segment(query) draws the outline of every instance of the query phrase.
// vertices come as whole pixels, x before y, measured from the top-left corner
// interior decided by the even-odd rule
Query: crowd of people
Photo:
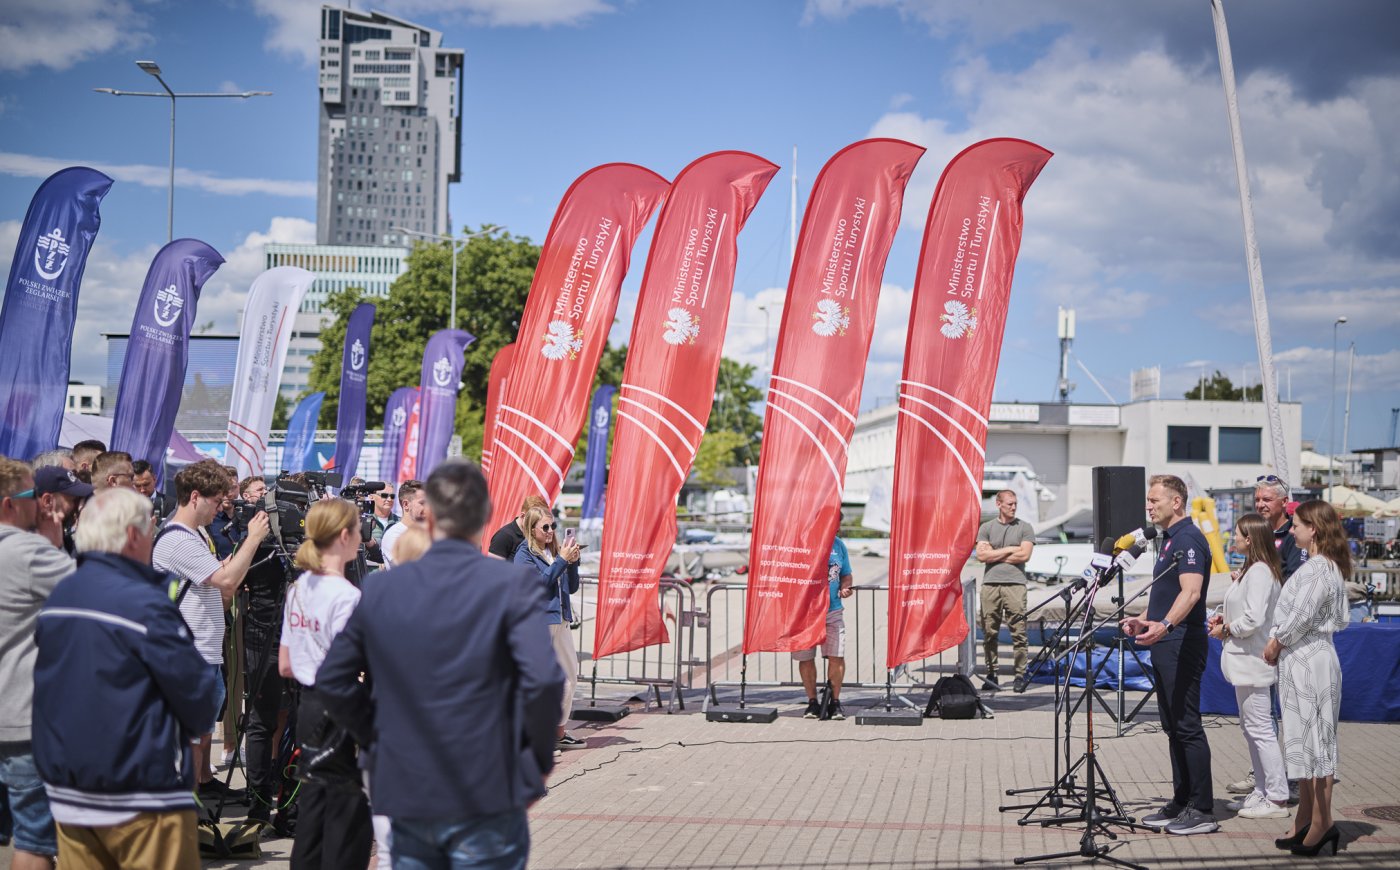
[[[245,803],[248,820],[293,836],[293,868],[365,867],[377,841],[379,867],[524,866],[529,851],[525,808],[544,794],[544,781],[561,750],[585,744],[565,731],[578,659],[566,626],[577,581],[578,544],[554,545],[552,514],[531,512],[531,537],[502,559],[483,552],[483,526],[490,514],[485,478],[470,462],[449,459],[420,481],[378,491],[364,515],[354,501],[327,496],[306,506],[301,546],[289,554],[273,527],[279,510],[263,477],[238,478],[232,470],[208,460],[186,466],[173,476],[173,499],[161,494],[152,467],[94,442],[21,461],[0,457],[0,710],[0,832],[13,842],[16,870],[62,866],[179,868],[199,866],[199,824],[215,821],[224,803]],[[222,720],[225,769],[243,759],[247,789],[231,789],[211,745]],[[351,583],[349,567],[363,556],[378,569]]]

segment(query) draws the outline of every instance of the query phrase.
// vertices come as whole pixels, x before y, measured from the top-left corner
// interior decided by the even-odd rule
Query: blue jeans
[[[32,753],[7,755],[0,751],[0,789],[6,792],[13,825],[13,845],[15,849],[43,856],[54,856],[57,851],[57,835],[43,784],[38,775]]]
[[[394,870],[465,870],[469,868],[483,868],[487,870],[522,870],[526,867],[529,848],[529,832],[526,811],[522,809],[463,821],[447,820],[409,820],[393,819],[392,824],[392,853]]]

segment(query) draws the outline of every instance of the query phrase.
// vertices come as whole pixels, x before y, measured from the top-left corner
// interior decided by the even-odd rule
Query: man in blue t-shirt
[[[820,647],[827,662],[827,673],[832,693],[827,718],[841,720],[845,718],[839,699],[845,668],[844,654],[845,640],[843,599],[850,597],[853,593],[852,571],[846,546],[839,537],[834,537],[828,561],[829,605],[826,622],[826,636]],[[798,662],[799,673],[808,701],[804,717],[810,719],[822,719],[821,706],[817,700],[815,656],[816,648],[792,652],[793,659]]]
[[[1147,610],[1143,615],[1122,619],[1122,630],[1140,645],[1149,646],[1161,724],[1168,738],[1173,778],[1173,797],[1165,806],[1139,820],[1145,826],[1179,835],[1214,832],[1219,827],[1214,817],[1210,751],[1200,716],[1200,691],[1207,660],[1205,589],[1210,572],[1211,552],[1203,534],[1186,515],[1188,501],[1186,484],[1174,475],[1156,475],[1151,478],[1147,501],[1148,516],[1162,531]]]

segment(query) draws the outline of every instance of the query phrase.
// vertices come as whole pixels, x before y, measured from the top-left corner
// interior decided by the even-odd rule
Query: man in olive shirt
[[[1033,546],[1034,531],[1030,524],[1016,518],[1017,496],[1012,490],[1003,490],[996,495],[997,517],[984,523],[978,530],[975,556],[986,566],[981,593],[980,604],[987,675],[984,690],[998,691],[998,635],[1004,619],[1009,624],[1014,646],[1014,689],[1019,692],[1024,690],[1028,643],[1025,614],[1027,603],[1027,577],[1023,566],[1030,558]]]

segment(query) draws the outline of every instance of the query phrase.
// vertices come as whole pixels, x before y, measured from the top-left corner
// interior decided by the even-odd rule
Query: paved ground
[[[857,726],[853,713],[877,700],[869,694],[847,698],[848,721],[805,721],[791,693],[755,699],[779,702],[780,719],[769,725],[708,723],[701,713],[698,695],[684,713],[638,712],[614,724],[580,726],[590,748],[566,753],[551,781],[551,794],[531,810],[534,868],[638,868],[1009,867],[1014,857],[1078,849],[1084,826],[1018,826],[1019,813],[998,813],[999,804],[1027,801],[1003,795],[1008,788],[1039,786],[1051,782],[1054,746],[1050,687],[1036,686],[1024,695],[990,701],[996,718],[956,722],[933,720],[909,728]],[[1237,820],[1223,808],[1223,784],[1248,769],[1247,755],[1235,719],[1209,718],[1221,833],[1185,838],[1116,828],[1113,856],[1155,867],[1275,867],[1307,863],[1275,850],[1271,840],[1285,830],[1286,822]],[[1333,866],[1376,868],[1400,866],[1400,824],[1365,816],[1366,807],[1400,804],[1400,727],[1343,722],[1341,729],[1343,781],[1335,791],[1344,848]],[[1098,757],[1129,811],[1142,814],[1165,799],[1170,777],[1165,747],[1149,705],[1147,714],[1118,738],[1107,715],[1095,715]],[[291,842],[270,839],[261,862],[210,862],[208,867],[286,867]],[[1074,759],[1083,752],[1083,713],[1075,727]],[[1049,866],[1087,866],[1078,858],[1054,862]]]

